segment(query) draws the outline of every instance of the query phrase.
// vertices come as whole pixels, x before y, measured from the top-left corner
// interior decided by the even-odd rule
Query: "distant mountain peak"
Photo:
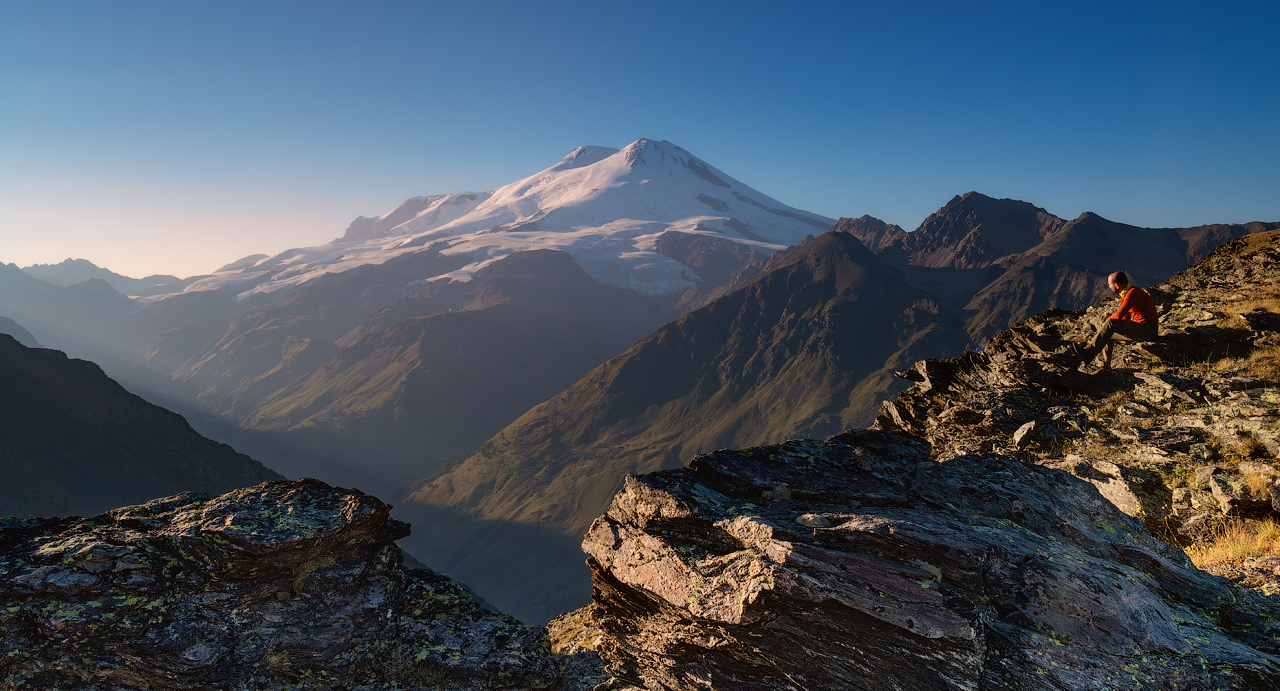
[[[856,219],[841,218],[833,228],[832,232],[848,233],[858,238],[867,248],[876,253],[892,245],[902,242],[908,236],[903,229],[895,224],[888,224],[881,220],[868,215],[864,215]]]
[[[947,205],[927,218],[906,240],[910,264],[938,268],[983,268],[1003,257],[1021,253],[1040,243],[1050,234],[1063,226],[1065,221],[1028,202],[1006,198],[998,199],[972,191],[953,197]]]
[[[742,247],[716,256],[741,258],[760,257],[796,244],[807,235],[828,230],[835,220],[791,208],[737,181],[671,142],[641,137],[620,150],[602,146],[579,146],[551,167],[487,192],[425,195],[409,199],[386,215],[356,218],[341,238],[327,245],[299,249],[199,281],[187,290],[215,289],[235,283],[246,284],[240,299],[286,289],[326,274],[340,273],[368,264],[382,264],[401,254],[430,248],[446,256],[470,257],[465,267],[440,276],[420,276],[418,280],[470,281],[478,270],[513,253],[542,249],[566,252],[597,282],[649,296],[677,294],[725,276],[719,260],[714,278],[667,252],[674,244],[693,248],[699,235],[711,244],[736,243]],[[659,237],[671,231],[688,237],[681,242],[659,243]]]
[[[579,146],[567,155],[556,165],[548,169],[548,171],[560,171],[573,169],[591,165],[618,153],[618,149],[610,147],[596,146]]]
[[[38,267],[43,268],[88,268],[97,269],[101,268],[94,264],[88,260],[81,258],[67,258],[61,262],[54,264],[36,264],[26,268],[34,268]]]

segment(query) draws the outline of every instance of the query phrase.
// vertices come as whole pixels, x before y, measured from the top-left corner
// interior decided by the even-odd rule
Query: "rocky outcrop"
[[[0,629],[0,679],[15,688],[64,689],[302,689],[323,688],[542,689],[583,688],[576,677],[566,678],[548,650],[545,632],[497,613],[451,579],[430,571],[405,569],[395,540],[409,533],[407,525],[389,518],[390,506],[357,491],[335,489],[315,480],[269,482],[216,497],[187,493],[86,518],[0,519]]]
[[[946,360],[925,360],[898,374],[916,384],[882,406],[876,428],[913,432],[931,441],[937,460],[978,452],[999,452],[1061,469],[1088,481],[1126,513],[1143,519],[1154,533],[1185,545],[1203,544],[1234,523],[1276,516],[1273,500],[1280,430],[1280,287],[1274,279],[1280,269],[1280,231],[1253,234],[1221,248],[1204,261],[1150,290],[1161,311],[1161,339],[1153,343],[1120,345],[1114,369],[1085,375],[1071,343],[1084,340],[1114,307],[1114,300],[1080,312],[1049,310],[993,337],[984,351]],[[1269,568],[1256,578],[1265,592],[1280,592],[1280,582]]]
[[[594,624],[599,627],[598,648],[618,678],[651,689],[1001,689],[1274,688],[1280,682],[1279,603],[1194,569],[1180,549],[1152,538],[1142,524],[1103,499],[1093,486],[1068,474],[988,452],[935,462],[930,445],[913,435],[865,429],[822,440],[699,455],[685,468],[631,477],[582,543],[594,572]]]

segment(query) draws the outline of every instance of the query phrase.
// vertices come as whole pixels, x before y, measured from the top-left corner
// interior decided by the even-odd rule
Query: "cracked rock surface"
[[[594,572],[593,617],[599,629],[598,649],[617,678],[652,689],[1000,689],[1275,688],[1280,682],[1280,606],[1265,597],[1194,569],[1180,549],[1152,538],[1141,522],[1123,513],[1088,483],[1069,474],[996,454],[965,455],[940,463],[930,459],[930,446],[914,435],[861,429],[830,438],[696,456],[686,468],[632,477],[583,540]],[[773,498],[784,485],[789,498]]]

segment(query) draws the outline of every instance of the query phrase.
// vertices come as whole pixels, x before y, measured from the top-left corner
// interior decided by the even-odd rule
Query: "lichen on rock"
[[[451,579],[431,571],[406,569],[394,540],[408,534],[408,526],[389,517],[391,507],[370,496],[308,480],[270,482],[214,497],[189,492],[88,518],[0,519],[0,577],[4,606],[0,613],[0,678],[14,688],[101,689],[308,689],[312,688],[559,689],[564,681],[543,631],[496,612]]]

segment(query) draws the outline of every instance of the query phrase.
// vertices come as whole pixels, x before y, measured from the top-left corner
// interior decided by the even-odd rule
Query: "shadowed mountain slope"
[[[280,477],[254,460],[197,434],[181,417],[130,394],[90,362],[70,359],[59,351],[25,347],[7,335],[0,335],[0,479],[0,516],[92,515],[126,504],[140,502],[186,490],[220,492]]]
[[[796,250],[783,263],[744,288],[674,322],[598,368],[565,391],[527,413],[447,475],[417,490],[414,501],[460,508],[482,487],[501,501],[476,506],[479,516],[552,523],[574,533],[586,528],[626,472],[676,466],[691,454],[728,446],[750,446],[772,439],[820,435],[872,420],[875,396],[891,380],[873,375],[911,361],[908,352],[945,350],[930,338],[947,326],[947,318],[925,295],[904,285],[898,273],[880,262],[850,234],[830,232]],[[587,507],[557,499],[560,485],[595,499]],[[895,328],[867,331],[864,324],[892,322]]]
[[[896,225],[887,224],[867,214],[856,219],[840,218],[832,230],[849,233],[855,236],[874,253],[879,253],[887,248],[902,244],[908,236],[902,228]]]
[[[0,334],[5,334],[11,336],[19,343],[28,347],[40,347],[39,343],[32,334],[14,320],[7,317],[0,316]]]
[[[66,287],[53,285],[35,278],[13,264],[0,264],[0,313],[18,322],[45,346],[65,349],[69,346],[79,346],[82,351],[98,351],[110,340],[116,326],[125,319],[132,307],[132,300],[116,291],[102,279],[94,279]]]
[[[274,433],[276,467],[289,474],[321,473],[338,481],[357,482],[375,491],[478,443],[662,322],[668,304],[594,282],[567,254],[551,251],[517,253],[480,271],[472,282],[431,284],[427,292],[395,302],[329,346],[335,356],[262,399],[240,424],[245,434]],[[365,462],[369,447],[379,449],[377,465]],[[279,336],[287,339],[296,329],[286,329]]]

